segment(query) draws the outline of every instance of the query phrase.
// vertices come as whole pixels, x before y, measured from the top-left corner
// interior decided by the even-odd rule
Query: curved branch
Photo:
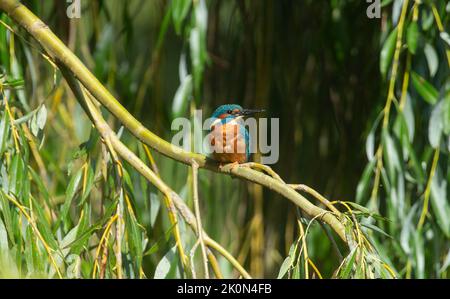
[[[219,168],[217,163],[203,155],[186,151],[167,142],[147,129],[124,108],[87,68],[80,60],[41,20],[17,0],[0,0],[0,8],[4,11],[16,22],[30,33],[46,51],[50,57],[67,67],[92,95],[103,105],[136,137],[144,143],[168,157],[189,165],[194,161],[202,168],[206,168],[213,171],[230,174],[264,186],[280,194],[290,200],[298,206],[311,218],[317,218],[330,225],[343,241],[346,242],[344,225],[331,213],[314,205],[288,185],[260,172],[244,167],[225,167]]]

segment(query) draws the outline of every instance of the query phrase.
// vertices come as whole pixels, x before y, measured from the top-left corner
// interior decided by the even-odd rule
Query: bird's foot
[[[224,165],[220,164],[219,167],[220,170],[223,171],[227,171],[232,172],[235,168],[240,166],[241,165],[237,162],[232,162],[234,163],[229,163]]]

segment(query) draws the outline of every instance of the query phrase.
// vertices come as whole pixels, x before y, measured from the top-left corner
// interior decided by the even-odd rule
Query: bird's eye
[[[228,109],[227,114],[232,114],[233,111],[231,110],[229,110]]]

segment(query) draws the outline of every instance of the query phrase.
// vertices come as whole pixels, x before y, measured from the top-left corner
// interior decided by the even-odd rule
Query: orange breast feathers
[[[225,162],[230,163],[234,162],[243,163],[247,162],[246,147],[245,138],[240,132],[238,124],[234,122],[230,122],[225,124],[215,124],[211,126],[210,142],[212,150],[212,155],[214,159],[220,162]]]

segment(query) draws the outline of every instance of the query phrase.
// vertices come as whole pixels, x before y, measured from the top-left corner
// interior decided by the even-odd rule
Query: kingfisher
[[[217,161],[223,163],[238,163],[240,164],[248,162],[250,158],[250,135],[243,122],[243,118],[259,112],[263,112],[265,110],[247,109],[243,109],[240,105],[234,104],[227,104],[218,107],[212,115],[212,123],[210,129],[210,143],[212,150],[212,158]]]

